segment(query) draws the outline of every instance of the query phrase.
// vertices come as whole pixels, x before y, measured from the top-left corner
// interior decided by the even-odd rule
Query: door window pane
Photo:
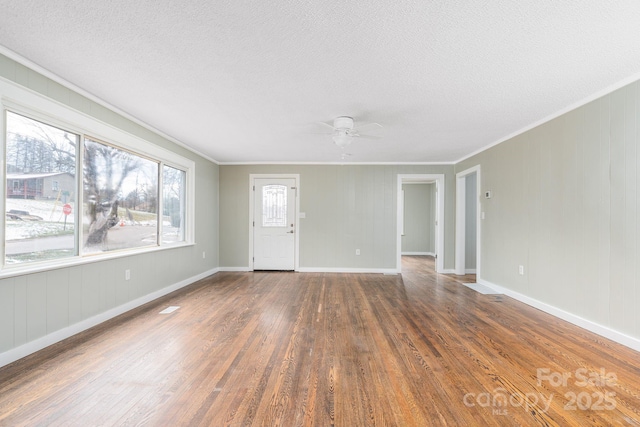
[[[12,264],[55,259],[76,255],[74,228],[75,222],[73,213],[76,208],[76,150],[78,146],[79,136],[72,133],[8,111],[6,117],[6,187],[5,264]]]
[[[163,208],[162,231],[162,243],[168,243],[183,242],[185,239],[185,206],[186,172],[175,168],[164,165],[163,168]]]
[[[287,186],[283,185],[265,185],[262,190],[263,204],[262,227],[287,227]]]
[[[158,245],[158,163],[117,148],[89,139],[85,139],[83,172],[84,213],[83,217],[84,253],[93,253],[154,245]]]

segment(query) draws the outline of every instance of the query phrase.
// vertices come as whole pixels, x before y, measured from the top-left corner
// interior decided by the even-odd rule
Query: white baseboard
[[[224,272],[246,272],[253,271],[248,267],[221,267],[220,266],[219,271]]]
[[[454,269],[445,269],[437,273],[441,274],[456,274],[456,270]]]
[[[294,271],[301,273],[367,273],[382,274],[395,275],[399,273],[396,269],[386,269],[364,268],[355,268],[311,267],[301,267]],[[219,272],[248,272],[253,271],[248,267],[220,267]]]
[[[610,328],[586,319],[525,295],[479,278],[477,282],[490,287],[508,296],[533,307],[559,318],[604,337],[635,350],[640,352],[640,339],[635,338]]]
[[[414,256],[435,256],[435,253],[431,252],[401,252],[401,255]]]
[[[88,329],[133,309],[191,284],[195,282],[218,272],[219,268],[215,268],[191,277],[169,286],[118,306],[69,326],[46,335],[0,354],[0,367],[4,366],[15,361]]]
[[[476,269],[465,269],[465,274],[476,274]]]
[[[296,271],[303,273],[363,273],[386,274],[391,275],[398,274],[397,270],[393,268],[389,269],[363,268],[346,268],[310,267],[301,267]]]

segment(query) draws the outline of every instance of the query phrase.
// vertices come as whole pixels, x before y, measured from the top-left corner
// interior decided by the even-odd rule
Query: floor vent
[[[501,294],[501,292],[496,291],[493,289],[487,286],[477,283],[463,283],[463,285],[478,292],[482,294],[490,295],[494,295]]]
[[[159,314],[169,314],[175,311],[181,307],[178,306],[169,306],[160,312]]]

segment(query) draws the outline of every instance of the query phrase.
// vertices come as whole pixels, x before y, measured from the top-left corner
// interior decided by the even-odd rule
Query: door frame
[[[254,207],[254,188],[256,179],[294,179],[296,191],[296,203],[293,221],[294,221],[294,271],[299,271],[299,240],[300,232],[299,223],[300,201],[300,174],[250,174],[249,179],[249,239],[249,254],[248,263],[250,272],[254,270],[254,229],[253,225],[255,212]]]
[[[405,182],[412,182],[435,183],[437,193],[436,202],[437,206],[436,211],[436,262],[435,264],[436,272],[441,273],[444,271],[444,227],[445,223],[444,208],[445,184],[445,174],[397,174],[397,239],[396,243],[397,255],[396,271],[401,274],[402,268],[402,236],[404,207],[402,204],[402,184]]]
[[[466,227],[465,223],[466,217],[466,177],[476,172],[476,281],[480,280],[481,264],[481,204],[480,200],[481,188],[481,166],[477,165],[456,174],[456,216],[455,275],[464,275],[466,272],[465,266],[466,262],[465,256],[466,242]]]

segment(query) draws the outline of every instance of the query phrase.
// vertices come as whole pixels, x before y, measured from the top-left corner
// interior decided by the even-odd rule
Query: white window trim
[[[114,146],[160,162],[160,168],[162,164],[186,171],[185,218],[185,241],[174,243],[163,243],[160,237],[157,246],[125,249],[81,256],[81,248],[78,248],[80,255],[68,258],[23,264],[4,266],[0,271],[0,278],[8,277],[58,268],[101,261],[144,253],[195,245],[195,162],[176,153],[142,139],[112,125],[103,122],[95,118],[0,77],[0,106],[1,110],[0,129],[0,147],[4,151],[6,144],[6,109],[80,135],[98,139]],[[4,260],[6,216],[4,214],[0,229],[1,255]],[[6,212],[6,184],[3,185],[0,195],[2,209]],[[82,193],[82,179],[78,179],[78,199],[77,206],[83,206]],[[76,242],[80,245],[80,240],[77,235],[81,219],[78,215],[76,227]],[[6,183],[6,164],[2,161],[2,180]],[[79,155],[79,175],[82,170],[82,151]],[[158,189],[162,189],[162,174],[159,174]],[[162,197],[159,197],[159,213],[162,212]]]

